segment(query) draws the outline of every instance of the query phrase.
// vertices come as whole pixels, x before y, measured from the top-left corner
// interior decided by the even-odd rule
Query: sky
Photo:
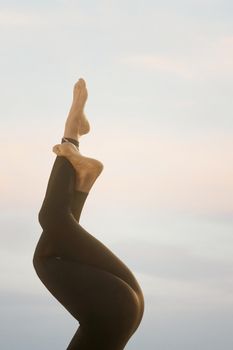
[[[55,156],[51,150],[61,140],[65,121],[72,99],[72,88],[80,76],[86,79],[89,95],[85,111],[91,124],[91,132],[80,140],[80,150],[82,154],[101,160],[105,169],[91,191],[82,214],[81,224],[122,259],[134,273],[143,290],[145,299],[145,312],[141,325],[126,346],[126,350],[232,350],[233,292],[232,274],[233,270],[233,217],[232,106],[233,50],[233,2],[228,0],[179,0],[175,1],[89,0],[31,0],[0,0],[0,55],[1,127],[0,220],[1,226],[0,263],[1,349],[10,350],[64,350],[78,327],[77,322],[48,292],[37,277],[32,265],[32,256],[41,232],[37,217]]]

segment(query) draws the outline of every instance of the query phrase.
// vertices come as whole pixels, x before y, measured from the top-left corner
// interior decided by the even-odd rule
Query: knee
[[[116,293],[114,297],[101,303],[101,310],[95,314],[91,313],[87,319],[80,323],[84,330],[85,329],[89,339],[92,339],[93,344],[98,344],[100,349],[123,349],[123,348],[132,336],[138,326],[141,310],[139,301],[137,295],[130,286],[126,284],[119,286],[115,291]]]
[[[143,317],[145,305],[144,300],[144,296],[141,288],[137,281],[135,279],[136,283],[132,284],[130,284],[131,288],[134,292],[134,294],[136,297],[137,301],[136,306],[137,304],[137,315],[136,322],[134,327],[134,331],[136,331],[136,330],[141,322],[141,321]]]
[[[144,300],[143,295],[144,294],[135,292],[130,286],[127,292],[128,295],[126,295],[123,302],[122,301],[123,313],[121,316],[118,321],[118,327],[120,334],[121,334],[119,338],[126,339],[124,340],[128,341],[136,331],[138,328],[142,320],[144,312]]]
[[[46,212],[43,207],[43,205],[38,214],[38,220],[42,228],[44,228],[46,222],[48,218],[48,216]]]
[[[56,216],[56,212],[53,208],[52,206],[47,203],[44,202],[38,214],[38,220],[43,229],[49,225],[53,224],[55,222]]]
[[[38,249],[36,249],[33,256],[32,261],[33,266],[38,276],[40,276],[40,271],[44,261],[44,257],[40,255]]]
[[[125,322],[126,329],[128,327],[131,332],[132,335],[138,327],[141,321],[143,312],[142,309],[142,302],[141,300],[135,291],[131,289],[129,294],[129,298],[126,298],[125,309],[125,316],[123,324],[123,327]]]
[[[133,334],[138,327],[141,321],[142,315],[142,305],[140,300],[137,294],[130,286],[126,284],[122,290],[118,292],[118,297],[116,301],[116,314],[114,320],[118,323],[114,327],[119,333],[120,338],[129,337]]]
[[[68,212],[62,208],[54,208],[43,204],[38,214],[38,220],[40,224],[43,229],[49,228],[52,229],[62,224],[67,218]]]
[[[138,315],[136,323],[134,329],[134,333],[140,324],[142,320],[144,313],[145,304],[144,301],[144,297],[142,292],[140,289],[140,292],[135,293],[137,294],[138,302]]]

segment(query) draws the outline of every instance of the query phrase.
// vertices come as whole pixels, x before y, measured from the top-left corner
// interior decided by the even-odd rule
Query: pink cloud
[[[122,193],[125,193],[124,204],[131,206],[139,202],[143,207],[151,210],[164,209],[191,211],[207,214],[229,215],[233,209],[233,172],[232,153],[233,143],[231,135],[222,135],[215,133],[205,133],[203,137],[179,135],[159,130],[142,134],[136,130],[132,133],[122,129],[120,142],[113,142],[113,140],[119,141],[118,129],[111,126],[111,130],[103,130],[98,134],[98,138],[93,137],[82,144],[82,154],[102,160],[105,166],[103,173],[96,183],[95,190],[102,203],[122,200]],[[52,164],[55,158],[51,150],[53,143],[51,139],[41,137],[41,141],[33,142],[33,134],[31,141],[29,137],[19,143],[9,143],[3,156],[0,186],[3,200],[31,202],[42,200]],[[109,146],[104,148],[102,139]],[[27,147],[30,143],[34,147]]]
[[[165,72],[174,74],[186,79],[202,79],[209,76],[228,76],[233,74],[233,36],[223,36],[212,42],[206,41],[206,45],[203,45],[190,53],[181,55],[178,52],[169,54],[162,54],[158,53],[139,54],[135,53],[121,58],[120,61],[122,64],[129,65],[132,67],[155,71]]]

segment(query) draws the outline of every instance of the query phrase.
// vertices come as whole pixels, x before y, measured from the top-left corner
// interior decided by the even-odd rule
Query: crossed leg
[[[143,295],[140,287],[132,273],[124,263],[111,252],[108,248],[89,233],[78,223],[84,203],[93,184],[101,171],[99,165],[95,167],[95,161],[81,155],[72,144],[66,143],[64,147],[57,145],[56,151],[59,155],[56,159],[51,173],[44,201],[39,214],[39,220],[43,231],[34,253],[33,262],[37,274],[46,287],[54,296],[78,321],[80,325],[70,344],[67,349],[72,350],[121,350],[138,327],[142,318],[144,306]],[[63,135],[72,140],[75,134],[69,134],[69,127]],[[79,135],[85,130],[84,126]],[[76,141],[78,137],[76,133]]]

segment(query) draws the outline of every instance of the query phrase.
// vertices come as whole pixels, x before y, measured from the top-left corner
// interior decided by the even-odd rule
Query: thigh
[[[80,264],[79,262],[66,260],[54,257],[49,258],[38,259],[36,263],[36,270],[38,275],[44,284],[51,293],[69,312],[75,319],[79,321],[82,332],[80,337],[80,330],[72,341],[76,343],[81,342],[86,342],[94,344],[99,344],[99,349],[114,349],[114,345],[125,344],[133,333],[140,317],[140,311],[139,302],[136,294],[130,286],[118,277],[92,266]]]
[[[59,256],[70,261],[75,261],[85,265],[90,265],[110,273],[116,275],[127,283],[137,292],[141,299],[143,299],[142,292],[138,282],[132,272],[113,252],[97,239],[89,233],[74,219],[72,215],[70,215],[49,230],[45,230],[42,234],[36,249],[35,255],[40,256]]]
[[[78,330],[76,332],[67,348],[67,350],[94,350],[92,349],[99,350],[123,350],[128,341],[130,337],[118,338],[120,337],[108,337],[108,334],[106,330],[105,337],[99,338],[101,337],[97,337],[90,332],[86,331],[82,326],[79,326]]]

